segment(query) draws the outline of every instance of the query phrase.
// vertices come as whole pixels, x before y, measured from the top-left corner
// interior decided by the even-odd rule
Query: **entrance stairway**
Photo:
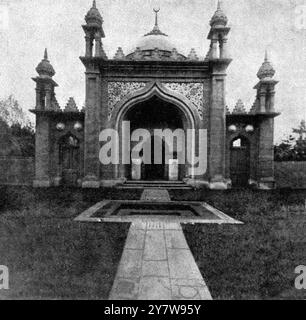
[[[156,189],[158,188],[172,190],[189,190],[193,189],[182,181],[132,181],[128,180],[125,184],[119,187],[119,188],[124,189]]]

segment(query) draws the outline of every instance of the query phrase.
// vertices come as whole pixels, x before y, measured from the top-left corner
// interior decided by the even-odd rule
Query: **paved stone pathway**
[[[142,194],[141,199],[141,201],[160,202],[169,202],[171,201],[170,196],[167,190],[163,189],[145,189]]]
[[[170,222],[143,220],[132,222],[116,276],[109,298],[111,300],[189,300],[211,300],[212,298],[193,257],[187,243],[180,224],[175,222]]]
[[[147,215],[125,216],[115,216],[107,215],[100,217],[93,216],[110,202],[104,199],[78,216],[74,221],[99,223],[110,222],[132,223],[131,225],[112,289],[109,298],[111,300],[212,300],[209,290],[195,262],[180,225],[186,223],[215,224],[243,224],[230,217],[205,203],[200,204],[213,215],[212,219],[203,216],[200,211],[200,216],[191,218],[172,216]],[[145,189],[139,202],[162,202],[169,203],[171,200],[167,189]]]

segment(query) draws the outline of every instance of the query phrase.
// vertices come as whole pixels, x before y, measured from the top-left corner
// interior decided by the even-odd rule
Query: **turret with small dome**
[[[272,65],[269,60],[268,55],[268,53],[266,49],[265,57],[264,61],[257,74],[258,78],[261,80],[267,79],[271,79],[274,77],[275,73],[275,71]]]
[[[48,59],[48,54],[47,49],[45,49],[44,56],[43,60],[39,63],[36,69],[36,70],[40,77],[49,77],[51,78],[55,75],[55,71],[53,67]]]
[[[85,20],[88,25],[95,26],[93,25],[102,26],[103,20],[103,19],[99,11],[96,6],[96,1],[94,0],[91,8],[88,12],[85,17]]]
[[[227,17],[223,11],[221,7],[221,1],[219,0],[218,3],[217,9],[215,13],[210,21],[210,26],[212,27],[216,27],[220,26],[222,27],[226,26],[228,22],[228,18]]]

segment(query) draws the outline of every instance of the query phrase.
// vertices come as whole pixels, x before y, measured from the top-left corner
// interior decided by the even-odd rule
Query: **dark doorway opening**
[[[249,183],[250,175],[250,145],[248,139],[242,137],[238,137],[232,141],[230,151],[230,172],[232,184],[232,188],[243,188],[248,187]]]
[[[164,139],[156,137],[154,139],[154,130],[159,129],[164,130],[169,129],[173,132],[178,129],[184,129],[186,125],[185,117],[181,110],[176,106],[156,96],[154,96],[147,101],[134,105],[127,113],[124,118],[124,121],[129,121],[130,123],[131,134],[138,129],[145,129],[150,132],[151,154],[151,164],[141,164],[141,176],[140,180],[149,181],[165,181],[169,180],[169,159],[177,159],[177,149],[181,150],[185,150],[185,145],[180,147],[174,138],[173,152],[169,153],[169,148]],[[162,163],[155,163],[154,145],[159,138],[161,140],[156,143],[160,144],[162,152]],[[134,180],[132,176],[132,165],[125,165],[125,176],[129,179]],[[185,166],[180,164],[179,166],[177,180],[182,180],[185,172]],[[130,147],[133,148],[133,142]]]
[[[144,164],[142,167],[142,174],[143,180],[150,181],[157,181],[168,180],[168,166],[165,162],[166,150],[166,146],[165,141],[161,139],[155,138],[152,135],[151,140],[151,164]],[[154,160],[155,160],[155,149],[153,144],[158,143],[160,147],[162,152],[161,151],[162,163],[160,164],[156,164]]]
[[[80,161],[80,145],[79,141],[75,136],[71,134],[67,134],[60,139],[59,144],[59,160],[62,173],[63,184],[74,186],[77,185],[77,181],[79,177]]]

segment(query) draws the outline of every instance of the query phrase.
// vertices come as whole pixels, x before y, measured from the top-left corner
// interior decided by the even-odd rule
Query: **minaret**
[[[227,26],[228,20],[222,9],[221,1],[218,1],[217,9],[210,22],[211,27],[208,38],[211,42],[209,55],[205,61],[209,64],[209,68],[211,76],[210,108],[209,127],[209,138],[212,152],[210,152],[209,159],[209,184],[211,189],[228,189],[228,184],[225,178],[226,156],[226,103],[225,96],[226,70],[231,61],[228,57],[227,48],[227,36],[230,30]]]
[[[45,48],[44,57],[37,67],[36,70],[39,76],[35,78],[32,78],[35,83],[36,81],[36,103],[35,110],[52,110],[57,107],[57,103],[55,97],[55,88],[59,85],[51,78],[55,75],[55,71],[48,58],[48,52]]]
[[[271,189],[275,188],[274,173],[274,118],[280,114],[275,112],[275,87],[278,82],[274,79],[275,71],[269,60],[268,53],[266,50],[264,61],[257,74],[259,81],[255,88],[257,91],[254,114],[260,115],[260,119],[258,137],[258,168],[257,172],[258,180],[259,189]]]
[[[52,180],[50,174],[51,158],[50,154],[51,154],[52,143],[50,134],[52,130],[50,118],[48,117],[52,112],[60,110],[55,97],[55,88],[57,85],[52,78],[55,74],[55,71],[48,59],[48,52],[45,48],[44,57],[38,65],[36,69],[38,76],[32,80],[36,82],[36,104],[34,112],[36,116],[35,152],[36,153],[35,160],[35,178],[33,183],[34,187],[50,187],[52,184]]]
[[[228,54],[227,45],[227,36],[231,28],[227,27],[228,19],[222,9],[222,5],[220,0],[218,1],[217,9],[212,18],[210,22],[211,29],[208,36],[208,39],[211,40],[210,49],[210,56],[209,54],[210,59],[225,59],[229,58]]]
[[[81,60],[86,68],[86,87],[84,131],[84,175],[82,183],[82,188],[99,188],[100,184],[99,180],[100,174],[99,147],[99,137],[102,113],[107,111],[107,106],[102,106],[102,96],[107,96],[106,90],[107,90],[106,83],[102,84],[102,79],[98,64],[100,63],[104,63],[107,58],[102,45],[102,40],[105,36],[102,25],[103,25],[103,19],[96,5],[96,1],[93,1],[92,7],[85,16],[86,25],[82,25],[85,32],[86,48],[85,57],[81,57]]]
[[[257,99],[259,107],[256,113],[267,113],[275,111],[275,87],[278,82],[273,78],[276,73],[269,59],[268,55],[268,51],[266,49],[264,61],[257,74],[260,81],[255,87],[257,91]]]
[[[101,57],[107,59],[106,55],[103,49],[102,40],[105,36],[104,31],[102,26],[103,24],[103,19],[96,5],[96,1],[94,0],[91,8],[88,12],[85,17],[86,25],[82,25],[85,32],[85,38],[86,44],[85,57]]]

